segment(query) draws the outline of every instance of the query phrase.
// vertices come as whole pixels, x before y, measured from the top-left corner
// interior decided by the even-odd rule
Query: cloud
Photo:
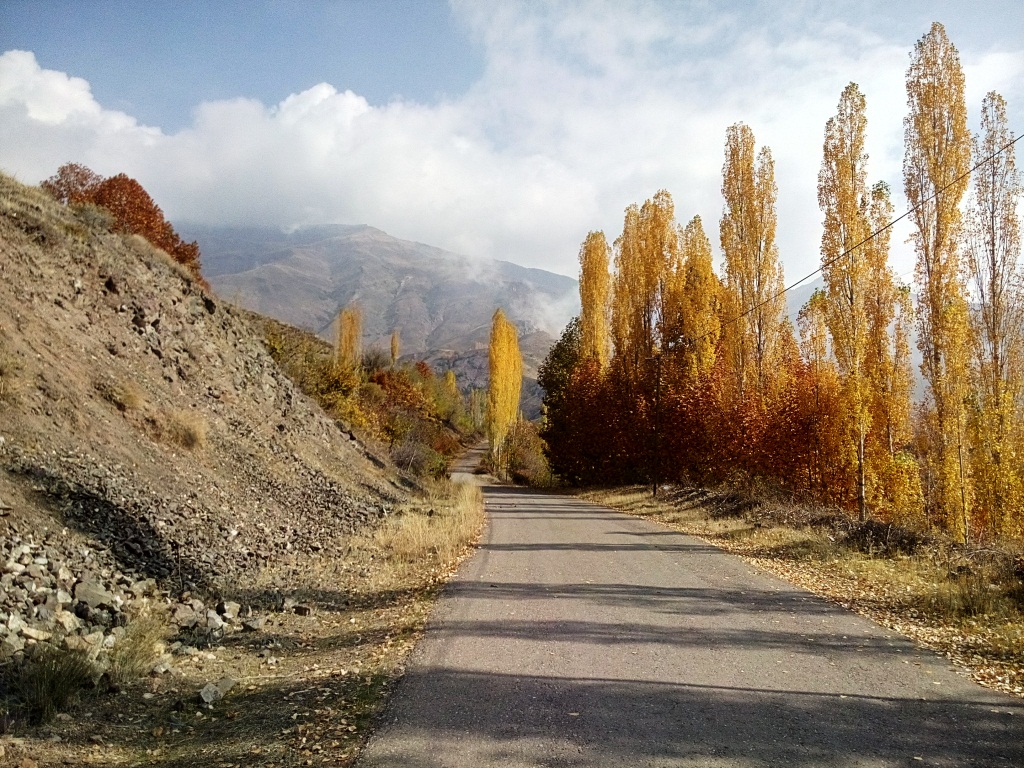
[[[670,3],[628,2],[482,4],[456,1],[454,11],[485,54],[485,73],[465,94],[430,105],[398,100],[377,107],[354,93],[323,82],[272,105],[240,98],[199,104],[190,127],[170,135],[96,103],[85,80],[40,68],[32,53],[13,51],[0,56],[0,166],[34,183],[68,160],[82,161],[104,175],[123,171],[141,180],[173,220],[208,223],[277,225],[286,228],[315,223],[369,223],[397,236],[476,256],[489,256],[575,275],[578,246],[590,229],[604,229],[611,241],[621,228],[623,209],[665,187],[673,193],[681,220],[700,213],[713,243],[722,206],[719,188],[725,128],[742,119],[774,153],[778,186],[779,244],[789,279],[816,267],[821,220],[815,195],[823,128],[847,82],[857,81],[868,98],[870,178],[887,180],[900,198],[904,78],[913,39],[895,39],[852,16],[862,5],[852,3],[841,18],[816,3],[801,3],[797,11],[777,12],[764,3]],[[962,50],[974,118],[984,91],[1000,88],[1011,104],[1011,117],[1021,114],[1024,50]],[[899,271],[911,264],[903,230],[894,237]]]

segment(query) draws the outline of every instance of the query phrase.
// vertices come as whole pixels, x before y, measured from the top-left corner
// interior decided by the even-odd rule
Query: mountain
[[[473,259],[419,243],[399,239],[366,225],[310,227],[287,233],[267,228],[181,227],[188,239],[199,241],[204,273],[219,297],[333,340],[337,311],[354,302],[362,309],[364,348],[388,349],[392,331],[399,330],[402,354],[427,360],[440,371],[454,370],[462,387],[484,387],[487,382],[487,350],[492,315],[499,306],[519,329],[525,374],[523,408],[528,415],[538,414],[540,392],[535,383],[536,369],[566,322],[578,312],[578,284],[574,279],[542,270],[522,267],[506,261]]]

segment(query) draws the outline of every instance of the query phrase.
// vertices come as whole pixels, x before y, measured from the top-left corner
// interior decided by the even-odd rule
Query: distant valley
[[[439,370],[455,370],[461,386],[487,386],[487,348],[492,313],[500,306],[519,329],[526,378],[523,407],[528,413],[537,411],[540,396],[535,383],[536,369],[566,322],[578,312],[578,282],[572,278],[503,261],[469,258],[423,244],[397,239],[372,226],[334,226],[299,229],[291,234],[268,228],[182,227],[183,235],[200,243],[204,273],[219,297],[332,340],[338,309],[356,302],[363,311],[363,347],[388,349],[392,330],[400,333],[402,354],[428,360]]]

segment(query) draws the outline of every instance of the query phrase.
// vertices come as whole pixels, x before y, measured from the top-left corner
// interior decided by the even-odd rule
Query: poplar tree
[[[515,327],[506,317],[502,310],[498,309],[493,315],[489,349],[489,381],[487,405],[487,422],[490,447],[499,469],[502,465],[503,445],[512,425],[518,417],[522,375],[522,361]]]
[[[350,305],[339,313],[337,324],[337,338],[335,354],[336,365],[339,369],[354,370],[358,367],[360,361],[362,330],[362,314],[358,306]]]
[[[920,473],[915,458],[905,449],[911,437],[911,398],[913,387],[910,344],[911,327],[915,317],[909,287],[899,283],[888,264],[891,234],[887,226],[892,220],[894,211],[888,186],[881,181],[872,187],[868,209],[868,228],[874,235],[861,249],[866,268],[864,302],[866,329],[864,372],[868,383],[866,391],[870,428],[867,450],[868,476],[868,499],[873,509],[890,518],[895,517],[908,522],[918,515],[921,505]]]
[[[390,343],[391,366],[394,368],[400,355],[400,335],[397,329],[392,332]]]
[[[727,128],[722,189],[725,205],[720,224],[720,241],[725,258],[726,292],[730,295],[723,306],[733,315],[723,318],[730,324],[727,351],[734,374],[736,391],[741,397],[749,393],[762,400],[767,391],[772,367],[779,361],[781,349],[787,341],[792,341],[790,328],[786,318],[782,267],[775,242],[776,218],[775,205],[777,193],[774,177],[774,165],[770,150],[765,146],[755,155],[755,139],[752,130],[742,122]]]
[[[966,122],[964,75],[956,48],[949,41],[942,25],[936,22],[915,46],[907,74],[908,114],[904,120],[905,150],[903,169],[905,193],[913,211],[914,232],[912,238],[917,256],[915,273],[919,288],[918,311],[918,346],[923,356],[922,372],[928,385],[929,403],[924,432],[925,447],[934,458],[927,496],[931,513],[947,525],[952,532],[967,540],[970,534],[970,505],[965,402],[969,377],[969,320],[957,243],[961,222],[959,205],[967,188],[970,159],[970,138]]]
[[[585,359],[591,358],[597,360],[602,369],[608,364],[610,340],[609,324],[611,277],[609,269],[610,250],[603,232],[589,232],[581,247],[579,255],[580,269],[579,289],[581,301],[581,313],[579,318],[581,355]]]
[[[971,320],[976,352],[975,371],[978,402],[973,452],[979,508],[986,510],[990,529],[994,533],[1008,532],[1019,517],[1021,499],[1020,440],[1022,355],[1024,351],[1024,306],[1020,260],[1021,251],[1018,212],[1021,195],[1020,177],[1015,164],[1014,137],[1007,124],[1005,99],[991,91],[982,102],[981,134],[973,139],[975,159],[992,158],[975,172],[967,210],[963,241],[968,275],[973,294]]]
[[[674,218],[674,204],[668,191],[660,190],[639,209],[634,205],[627,207],[622,235],[616,241],[616,273],[612,306],[612,325],[615,356],[620,365],[620,372],[635,393],[640,385],[647,362],[668,345],[665,322],[667,297],[673,289],[670,283],[679,272],[679,237]]]
[[[711,245],[705,233],[699,216],[694,216],[681,232],[680,247],[682,264],[681,287],[682,296],[680,304],[683,371],[685,375],[691,378],[703,376],[709,373],[714,364],[721,327],[719,314],[720,306],[721,283],[714,271]]]
[[[856,457],[856,496],[860,520],[867,519],[866,445],[870,421],[868,382],[865,369],[867,326],[865,299],[868,276],[868,261],[861,246],[868,235],[867,155],[864,148],[866,126],[865,99],[855,83],[850,83],[844,90],[839,101],[837,114],[826,122],[823,150],[823,159],[818,181],[818,203],[825,216],[821,247],[822,271],[827,299],[825,316],[838,369],[843,383],[844,399],[848,412],[850,435]]]

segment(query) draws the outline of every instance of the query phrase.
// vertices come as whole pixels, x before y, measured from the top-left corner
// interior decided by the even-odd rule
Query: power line
[[[737,322],[761,307],[783,296],[790,291],[823,271],[825,267],[832,265],[891,228],[897,223],[936,198],[948,189],[968,177],[979,168],[990,162],[1018,142],[1024,135],[1020,134],[956,178],[945,185],[930,196],[907,210],[902,214],[838,255],[828,260],[806,276],[784,288],[774,295],[754,305],[739,315],[722,323],[720,328]],[[691,341],[694,343],[710,336],[711,331]]]

